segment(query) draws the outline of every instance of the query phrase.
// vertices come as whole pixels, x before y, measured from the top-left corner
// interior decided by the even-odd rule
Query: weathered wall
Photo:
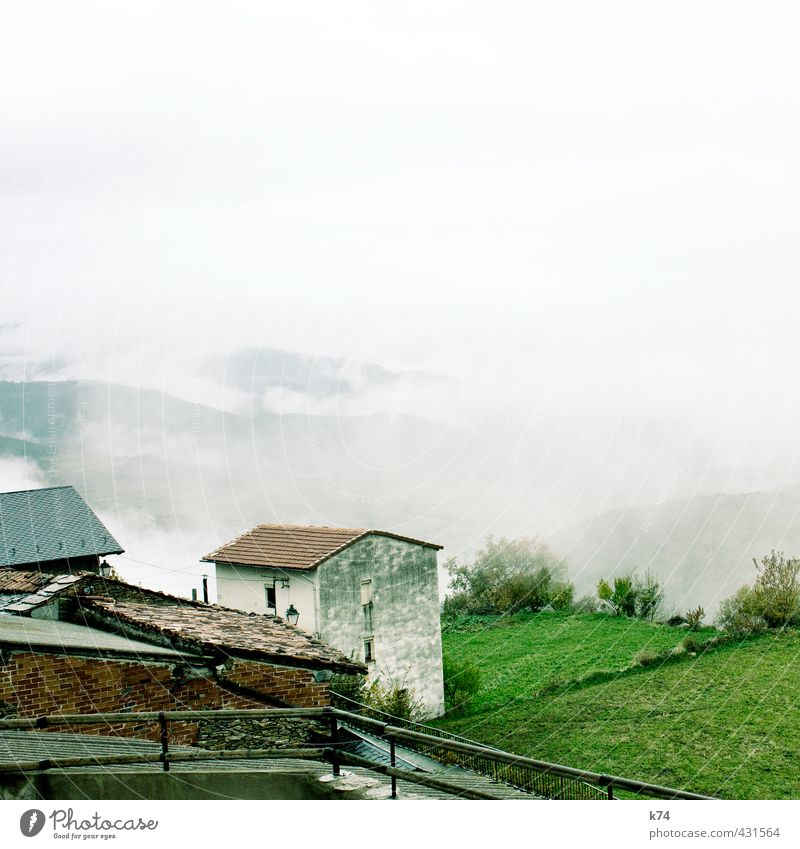
[[[345,653],[363,661],[365,632],[361,596],[361,581],[372,579],[375,661],[369,664],[371,677],[381,676],[385,682],[411,688],[432,716],[440,715],[444,709],[441,638],[436,550],[387,537],[373,535],[360,540],[319,566],[320,628],[322,639]]]
[[[223,689],[212,678],[182,678],[171,663],[147,663],[135,660],[112,660],[20,651],[4,653],[0,666],[0,703],[7,706],[3,711],[24,717],[63,713],[126,712],[182,709],[265,708],[263,702]],[[272,698],[301,707],[320,707],[329,704],[328,681],[318,681],[312,671],[252,662],[237,662],[223,675],[227,680]],[[126,724],[119,726],[81,726],[80,732],[123,735],[158,740],[158,730],[155,725]],[[176,743],[196,743],[198,739],[197,723],[172,723],[170,738]],[[267,729],[268,740],[274,738],[277,732]]]

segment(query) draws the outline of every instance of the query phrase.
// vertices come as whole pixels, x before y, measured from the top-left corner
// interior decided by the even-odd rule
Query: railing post
[[[613,782],[609,781],[607,789],[608,800],[614,800],[613,789]]]
[[[392,768],[396,768],[396,742],[393,735],[389,737],[390,749],[390,764]],[[391,799],[397,799],[397,783],[396,776],[392,774],[391,781]]]
[[[339,737],[338,720],[335,713],[331,713],[330,718],[331,739],[332,743],[331,749],[333,753],[332,762],[334,776],[340,776],[340,766],[337,755],[339,742]]]
[[[161,757],[163,765],[163,769],[165,772],[169,771],[170,766],[168,752],[169,752],[168,729],[168,722],[163,711],[158,715],[160,729]]]

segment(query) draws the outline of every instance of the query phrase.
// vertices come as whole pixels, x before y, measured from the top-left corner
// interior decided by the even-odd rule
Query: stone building
[[[183,599],[96,575],[56,575],[0,568],[0,715],[21,717],[54,714],[232,708],[323,707],[329,704],[329,682],[332,674],[364,672],[364,667],[274,616],[254,615]],[[216,723],[177,723],[174,731],[176,743],[203,743],[214,737],[214,745],[225,746]],[[278,744],[288,731],[269,720],[247,730],[248,739],[267,745]],[[156,727],[128,725],[101,727],[104,733],[156,738]]]
[[[39,489],[0,493],[0,566],[24,570],[43,570],[49,573],[66,573],[84,571],[99,572],[102,566],[100,558],[106,555],[123,553],[121,546],[72,486],[62,486]]]
[[[441,546],[379,530],[262,524],[202,558],[215,564],[218,600],[228,606],[258,613],[285,614],[290,621],[295,617],[298,626],[367,665],[371,677],[411,690],[433,717],[442,714],[444,706],[437,559]]]

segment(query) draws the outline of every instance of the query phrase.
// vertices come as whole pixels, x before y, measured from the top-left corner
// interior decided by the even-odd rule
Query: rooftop
[[[150,656],[154,655],[177,659],[184,656],[173,649],[135,640],[89,627],[65,622],[8,615],[0,615],[0,644],[41,650],[45,648],[58,648],[66,653],[87,651],[93,654],[101,653],[123,654],[137,656]]]
[[[0,566],[12,566],[93,555],[119,554],[124,550],[72,486],[39,489],[0,493]]]
[[[193,605],[189,602],[172,606],[156,606],[128,601],[89,597],[81,600],[84,609],[100,615],[100,621],[119,628],[124,633],[161,637],[177,648],[206,654],[222,650],[227,654],[276,662],[284,665],[333,670],[346,673],[365,672],[363,666],[278,617],[267,615],[248,614],[219,606]]]
[[[389,532],[370,529],[274,524],[261,524],[205,556],[204,561],[259,567],[269,566],[281,568],[312,569],[358,540],[371,535],[382,536],[438,550],[443,546]]]

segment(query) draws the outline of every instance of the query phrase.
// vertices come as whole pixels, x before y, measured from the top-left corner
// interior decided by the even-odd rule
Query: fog
[[[488,533],[554,537],[568,555],[582,523],[599,514],[705,495],[788,490],[800,479],[796,433],[800,404],[796,342],[798,331],[798,10],[790,4],[673,3],[658,7],[629,3],[408,3],[399,8],[369,4],[131,4],[31,2],[8,10],[0,39],[0,281],[0,378],[6,381],[81,381],[155,391],[235,417],[201,443],[156,412],[143,422],[134,402],[121,413],[99,389],[88,409],[64,418],[57,465],[31,467],[7,448],[1,489],[18,488],[25,479],[74,483],[96,501],[131,556],[131,576],[180,575],[208,548],[259,519],[384,525],[443,543],[447,554],[468,556]],[[23,403],[5,411],[0,435],[23,441],[30,436]]]

